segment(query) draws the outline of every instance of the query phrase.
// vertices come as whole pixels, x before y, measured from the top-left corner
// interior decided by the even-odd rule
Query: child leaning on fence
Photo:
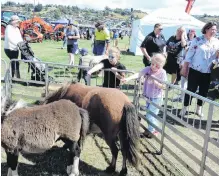
[[[165,87],[163,84],[152,78],[154,77],[162,81],[167,81],[167,77],[166,72],[163,68],[164,65],[166,61],[166,59],[163,54],[154,54],[152,57],[151,61],[151,65],[146,67],[138,73],[135,74],[129,77],[122,80],[123,82],[127,82],[132,79],[140,78],[144,75],[144,86],[143,95],[149,100],[155,104],[160,105],[162,104],[163,96],[163,90]],[[146,101],[146,109],[156,115],[158,115],[159,111],[159,109],[151,104],[150,102]],[[151,137],[151,134],[158,135],[158,131],[157,131],[150,125],[148,125],[148,131],[145,131],[144,133],[146,137]],[[157,126],[158,126],[158,121],[150,113],[146,113],[146,118],[152,123]]]
[[[116,47],[111,47],[109,50],[108,55],[105,55],[105,57],[109,59],[107,59],[102,60],[99,64],[96,65],[91,69],[87,72],[87,76],[90,81],[91,74],[102,69],[111,69],[111,71],[104,71],[103,85],[102,85],[103,87],[116,88],[121,88],[119,87],[120,85],[121,79],[124,78],[125,74],[124,72],[120,72],[116,70],[126,70],[126,68],[123,64],[119,62],[120,58],[120,50]]]

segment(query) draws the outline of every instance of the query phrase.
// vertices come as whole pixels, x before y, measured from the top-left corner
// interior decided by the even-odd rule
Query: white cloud
[[[129,8],[140,9],[146,11],[150,11],[155,10],[159,8],[164,8],[173,7],[185,11],[186,6],[187,4],[186,0],[134,0],[73,0],[75,1],[69,0],[52,0],[54,1],[48,0],[35,0],[35,4],[39,3],[46,4],[53,4],[72,5],[76,5],[80,7],[85,7],[99,9],[104,9],[105,6],[109,6],[111,8]],[[206,13],[206,14],[213,15],[219,15],[219,5],[218,0],[196,0],[191,11],[191,14],[197,14],[202,15]],[[34,1],[34,0],[13,0],[16,2],[25,3],[25,2],[29,3],[33,3]],[[8,0],[2,0],[3,3],[7,1]]]

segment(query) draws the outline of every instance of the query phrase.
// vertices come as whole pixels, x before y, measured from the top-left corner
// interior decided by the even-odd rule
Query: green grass
[[[62,41],[57,42],[55,41],[45,41],[45,40],[41,43],[30,43],[31,47],[34,52],[36,57],[40,58],[43,61],[58,63],[68,64],[68,55],[66,49],[60,49],[62,45]],[[140,56],[125,55],[121,55],[121,60],[120,62],[124,64],[127,68],[129,70],[139,71],[139,70],[143,68],[142,57]],[[86,48],[89,50],[89,54],[92,54],[91,44],[91,40],[80,40],[79,43],[79,47],[82,48]],[[126,37],[122,40],[119,40],[119,47],[121,50],[128,49],[128,45],[129,39],[130,38]],[[7,56],[5,55],[3,45],[3,41],[1,41],[1,58],[8,60]],[[78,63],[78,59],[79,57],[77,54],[76,59],[76,64]]]
[[[62,43],[62,41],[56,42],[58,41],[52,41],[46,40],[48,41],[44,41],[41,43],[30,43],[30,45],[36,57],[40,58],[42,61],[63,64],[68,64],[68,55],[66,49],[61,49]],[[144,66],[142,62],[142,57],[140,56],[126,55],[121,55],[121,59],[120,62],[124,64],[128,70],[137,71],[141,70]],[[73,80],[76,78],[78,70],[77,69],[73,69],[72,68],[70,72],[64,72],[63,67],[60,69],[54,69],[53,71],[49,72],[49,76],[53,77],[57,81],[62,81],[60,82]],[[19,87],[13,87],[15,88],[11,91],[19,94],[23,94],[24,91],[26,96],[27,95],[32,95],[35,97],[39,97],[40,94],[38,90],[44,91],[45,90],[39,88],[35,89],[33,88],[35,87],[27,86],[29,87],[17,85],[15,85]],[[27,72],[28,69],[27,64],[22,63],[21,65],[20,63],[20,70],[22,79],[25,79],[30,80],[30,73]],[[92,55],[91,41],[87,40],[79,40],[79,47],[82,48],[87,48],[90,54]],[[123,51],[128,49],[129,38],[125,37],[123,40],[119,39],[119,48]],[[1,54],[2,52],[1,58],[2,58],[8,62],[9,62],[9,60],[5,54],[3,45],[3,41],[1,41]],[[78,64],[79,55],[75,55],[75,64]],[[101,85],[103,81],[99,78],[98,80],[97,78],[97,85]],[[96,85],[96,79],[92,79],[92,85]],[[3,74],[5,70],[2,66],[2,70],[1,73]],[[16,96],[15,99],[17,99],[21,98],[20,96]]]

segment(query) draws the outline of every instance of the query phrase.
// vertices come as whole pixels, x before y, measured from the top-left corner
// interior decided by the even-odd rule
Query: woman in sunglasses
[[[199,90],[198,94],[204,97],[207,97],[207,95],[210,83],[210,77],[212,61],[216,59],[217,53],[218,48],[219,50],[219,39],[215,38],[217,30],[217,24],[212,22],[208,22],[202,29],[202,31],[203,35],[194,39],[191,44],[186,55],[185,61],[183,67],[181,71],[182,76],[187,77],[188,77],[188,85],[187,90],[195,93],[195,92],[199,86]],[[187,111],[188,106],[191,102],[190,97],[187,93],[185,96],[184,102],[184,106],[181,112],[180,113],[181,116],[184,116]],[[203,115],[202,110],[202,104],[203,104],[202,100],[198,100],[197,103],[196,114],[200,117],[204,116]]]
[[[119,62],[120,56],[120,52],[118,48],[114,47],[113,47],[109,49],[108,57],[109,58],[102,61],[87,72],[87,76],[90,78],[92,73],[93,73],[99,70],[104,69],[112,69],[112,71],[105,71],[104,74],[104,78],[103,87],[118,88],[119,88],[120,84],[120,80],[123,78],[124,78],[125,73],[123,72],[116,72],[117,69],[122,70],[126,70],[126,67],[122,64]]]

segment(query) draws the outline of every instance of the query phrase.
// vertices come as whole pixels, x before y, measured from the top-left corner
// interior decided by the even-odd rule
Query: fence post
[[[166,123],[167,109],[167,103],[168,99],[169,87],[170,86],[166,85],[165,95],[164,99],[165,97],[164,101],[163,116],[162,130],[161,133],[161,142],[159,154],[162,154],[163,148],[164,144],[163,146],[164,140],[165,129]]]
[[[91,84],[91,75],[87,75],[86,77],[87,81],[87,85],[90,86]]]
[[[8,96],[11,101],[12,99],[12,77],[10,73],[10,71],[8,68],[7,73],[7,86]]]
[[[48,96],[49,90],[49,77],[48,72],[49,72],[48,68],[48,64],[46,62],[45,67],[45,96]]]
[[[136,102],[135,104],[136,110],[137,115],[140,109],[140,102],[139,104],[141,93],[141,81],[142,80],[138,79],[136,81],[137,88],[136,89],[136,93],[135,91],[136,97],[135,102]]]
[[[209,140],[211,127],[212,123],[213,109],[214,105],[212,104],[209,105],[208,116],[206,128],[206,131],[204,141],[203,149],[202,153],[202,157],[200,169],[200,174],[199,174],[200,176],[204,175],[205,165],[206,157],[208,148],[208,144]]]
[[[134,94],[133,103],[136,107],[137,103],[137,101],[136,103],[137,99],[138,87],[139,86],[137,80],[135,80],[134,90]]]

